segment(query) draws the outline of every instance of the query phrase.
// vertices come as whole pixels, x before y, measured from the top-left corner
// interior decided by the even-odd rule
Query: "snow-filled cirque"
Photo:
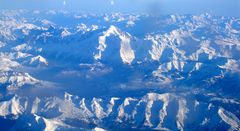
[[[240,127],[240,17],[220,16],[209,13],[204,13],[196,15],[185,14],[155,15],[144,13],[87,13],[56,10],[35,11],[27,10],[1,10],[0,15],[0,130],[29,130],[33,131],[74,130],[92,130],[97,131],[110,130],[153,130],[176,131],[222,130],[239,131]],[[112,6],[116,5],[113,0]]]

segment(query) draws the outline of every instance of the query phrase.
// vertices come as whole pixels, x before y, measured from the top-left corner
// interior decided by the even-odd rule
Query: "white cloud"
[[[112,0],[110,4],[113,5],[115,4],[113,0]]]

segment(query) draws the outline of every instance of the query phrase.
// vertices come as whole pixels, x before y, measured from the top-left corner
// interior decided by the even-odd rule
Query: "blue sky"
[[[209,12],[220,15],[236,16],[240,16],[240,4],[240,0],[64,0],[49,0],[0,0],[0,9],[35,9],[39,10],[46,9],[52,9],[75,10],[85,11],[102,12],[112,12],[110,11],[119,12],[159,12],[165,14],[179,13],[190,14],[194,14],[198,13]]]

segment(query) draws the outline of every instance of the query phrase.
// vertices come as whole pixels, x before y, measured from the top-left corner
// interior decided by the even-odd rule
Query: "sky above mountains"
[[[152,12],[160,14],[170,14],[174,13],[174,14],[178,13],[189,14],[196,14],[208,12],[219,15],[232,16],[240,16],[240,4],[240,0],[0,0],[0,9],[27,9],[40,10],[57,9],[74,11],[79,10],[77,11],[98,12]]]

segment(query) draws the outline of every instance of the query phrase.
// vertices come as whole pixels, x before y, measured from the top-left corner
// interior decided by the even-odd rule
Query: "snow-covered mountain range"
[[[0,129],[10,130],[240,130],[240,24],[240,18],[219,16],[215,16],[207,13],[198,15],[171,15],[159,16],[147,14],[124,14],[120,13],[104,14],[96,14],[75,12],[57,11],[2,10],[0,14]]]

